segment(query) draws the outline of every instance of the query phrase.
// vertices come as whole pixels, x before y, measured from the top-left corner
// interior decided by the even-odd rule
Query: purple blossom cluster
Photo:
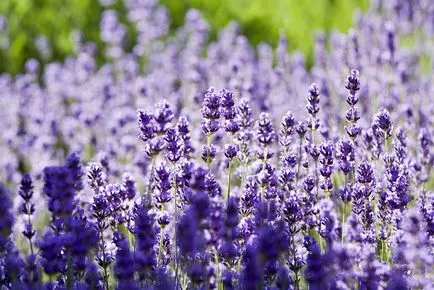
[[[101,23],[101,37],[106,44],[109,63],[97,67],[94,44],[78,42],[75,55],[60,63],[50,63],[42,71],[35,60],[28,60],[25,73],[14,77],[4,74],[0,76],[0,102],[3,106],[0,141],[0,235],[0,289],[384,289],[432,289],[434,281],[434,86],[432,77],[434,52],[434,7],[430,1],[373,1],[371,11],[356,15],[356,25],[348,34],[332,33],[327,44],[323,34],[316,39],[315,62],[311,70],[306,70],[303,55],[287,53],[287,41],[282,37],[275,51],[265,43],[253,49],[234,23],[221,31],[215,42],[208,42],[208,25],[197,10],[188,11],[184,26],[174,35],[168,35],[169,19],[164,8],[152,1],[126,1],[129,20],[138,27],[137,44],[132,53],[124,50],[125,28],[113,10],[105,10]]]

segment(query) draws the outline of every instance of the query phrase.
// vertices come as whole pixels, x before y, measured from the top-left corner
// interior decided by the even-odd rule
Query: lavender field
[[[156,1],[125,0],[129,20],[138,28],[132,53],[124,48],[126,30],[115,10],[106,9],[101,20],[99,33],[105,45],[106,63],[98,64],[96,46],[77,37],[74,54],[62,61],[43,65],[34,59],[27,59],[24,74],[0,74],[0,289],[311,289],[434,289],[434,2],[430,0],[410,1],[372,1],[369,11],[354,14],[354,26],[347,32],[318,33],[315,39],[313,66],[308,69],[303,53],[288,53],[288,41],[282,36],[276,49],[265,43],[253,47],[235,22],[220,31],[216,41],[210,40],[210,27],[198,10],[189,10],[185,16],[185,25],[172,34],[169,29],[170,18]]]

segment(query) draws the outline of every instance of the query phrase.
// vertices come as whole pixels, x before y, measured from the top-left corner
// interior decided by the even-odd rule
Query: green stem
[[[34,255],[34,251],[32,239],[30,238],[28,238],[29,242],[30,252],[32,256]],[[28,225],[31,225],[31,215],[29,214],[27,215],[28,219]]]
[[[100,245],[101,243],[102,258],[105,264],[106,255],[105,250],[105,248],[104,239],[102,227],[100,227],[99,233]],[[107,290],[109,289],[108,276],[107,270],[107,266],[104,265],[103,268],[103,282],[105,286],[105,289]]]
[[[175,216],[175,223],[174,227],[175,237],[175,254],[174,258],[175,268],[175,287],[177,287],[178,273],[178,257],[177,238],[177,227],[178,211],[177,206],[178,208],[177,201],[177,184],[175,180],[174,187],[174,198]]]
[[[211,135],[207,135],[207,143],[208,149],[211,144],[212,138],[212,136]],[[209,157],[207,157],[206,162],[207,167],[209,170],[210,166],[211,161]]]
[[[295,241],[295,236],[293,236],[291,242],[293,250],[293,260],[294,266],[296,263],[296,259],[295,248],[296,250]],[[298,270],[296,270],[295,272],[294,270],[295,278],[295,289],[298,290],[300,289],[299,285],[299,281]]]
[[[223,285],[221,281],[220,275],[219,260],[219,256],[217,250],[215,254],[216,271],[216,275],[217,289],[219,290],[223,290]]]
[[[300,171],[301,165],[301,159],[302,149],[303,139],[301,136],[300,139],[299,149],[298,156],[297,168],[296,179],[296,187],[298,184]]]
[[[228,168],[228,177],[227,184],[228,182],[227,189],[227,200],[228,202],[230,197],[231,183],[232,166],[232,161],[230,158]]]
[[[387,247],[386,242],[387,241],[383,240],[381,242],[381,254],[382,260],[383,262],[387,262]]]
[[[159,250],[157,262],[157,265],[161,266],[160,263],[163,249],[164,233],[164,226],[161,226],[160,229],[160,233]]]
[[[319,183],[318,166],[318,162],[319,161],[315,160],[315,179],[316,193],[316,197],[317,201],[319,197]]]
[[[385,149],[386,153],[389,152],[390,148],[390,142],[391,138],[389,137],[388,139],[386,136],[385,141]]]
[[[157,156],[158,155],[153,155],[152,158],[152,160],[150,174],[148,185],[147,194],[148,198],[147,203],[148,201],[148,205],[151,205],[152,201],[151,193],[153,180],[153,172],[155,167]]]
[[[345,224],[345,220],[346,212],[347,203],[345,202],[343,203],[342,216],[342,225],[341,240],[342,245],[344,242]]]

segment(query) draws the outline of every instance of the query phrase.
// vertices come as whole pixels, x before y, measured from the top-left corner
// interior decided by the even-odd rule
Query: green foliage
[[[218,0],[161,0],[161,3],[167,6],[170,12],[172,21],[171,25],[172,31],[183,24],[186,11],[190,8],[196,8],[200,10],[211,25],[212,38],[215,38],[219,29],[227,25],[232,19],[239,22],[243,32],[254,45],[264,41],[275,45],[281,33],[287,35],[290,45],[290,49],[299,49],[308,55],[311,60],[313,33],[318,29],[329,31],[334,28],[344,31],[350,27],[354,8],[367,9],[370,0],[234,0],[230,1]],[[102,8],[97,0],[0,0],[0,13],[6,17],[8,25],[8,36],[10,43],[9,49],[0,49],[0,72],[6,72],[16,73],[22,71],[25,60],[29,58],[35,58],[43,62],[55,60],[62,60],[73,52],[72,44],[74,31],[80,30],[83,34],[85,40],[97,43],[99,50],[99,63],[104,61],[102,56],[103,44],[99,38],[99,24]],[[135,34],[134,27],[128,23],[123,0],[118,0],[112,7],[118,11],[121,20],[128,27],[127,50],[133,46]],[[46,58],[40,55],[35,44],[36,39],[41,36],[46,37],[53,53]]]
[[[6,17],[8,28],[8,36],[10,40],[10,47],[6,50],[0,50],[0,56],[3,61],[0,64],[0,71],[6,71],[14,73],[21,71],[25,60],[29,58],[35,58],[45,62],[51,60],[62,60],[68,55],[72,53],[72,36],[74,31],[78,29],[82,31],[86,39],[96,42],[100,44],[98,31],[99,23],[99,15],[101,11],[98,1],[90,0],[70,0],[66,1],[56,0],[2,0],[0,3],[0,13]],[[46,37],[51,48],[52,55],[46,59],[38,53],[36,45],[36,39],[41,36]]]
[[[291,50],[300,50],[308,56],[308,60],[312,60],[312,46],[315,32],[320,29],[329,32],[333,29],[345,31],[353,24],[353,15],[356,8],[366,10],[369,6],[369,0],[275,0],[271,1],[261,0],[206,1],[200,0],[162,0],[161,2],[167,6],[172,16],[172,29],[182,25],[186,11],[190,8],[200,9],[212,28],[212,36],[215,37],[218,29],[227,25],[232,19],[239,22],[243,32],[249,39],[255,45],[261,42],[266,42],[276,45],[281,33],[288,37]]]

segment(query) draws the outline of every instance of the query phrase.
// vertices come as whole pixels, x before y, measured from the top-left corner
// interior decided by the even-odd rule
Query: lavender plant
[[[0,288],[9,289],[411,289],[431,289],[434,279],[434,141],[434,86],[432,81],[434,33],[432,18],[434,7],[429,0],[416,1],[373,1],[371,11],[356,15],[353,29],[347,34],[332,32],[327,45],[324,34],[317,37],[315,62],[310,70],[306,70],[303,55],[286,53],[286,40],[281,38],[275,54],[270,46],[261,43],[256,52],[234,23],[221,31],[214,42],[208,42],[208,25],[197,10],[187,12],[185,26],[173,35],[167,35],[169,20],[154,1],[127,1],[129,20],[137,25],[139,32],[133,52],[124,50],[125,28],[112,10],[104,11],[101,28],[110,63],[96,65],[94,45],[77,41],[76,53],[61,63],[50,63],[37,75],[37,61],[29,60],[24,74],[0,76],[0,103],[3,107],[0,140],[0,225]]]

